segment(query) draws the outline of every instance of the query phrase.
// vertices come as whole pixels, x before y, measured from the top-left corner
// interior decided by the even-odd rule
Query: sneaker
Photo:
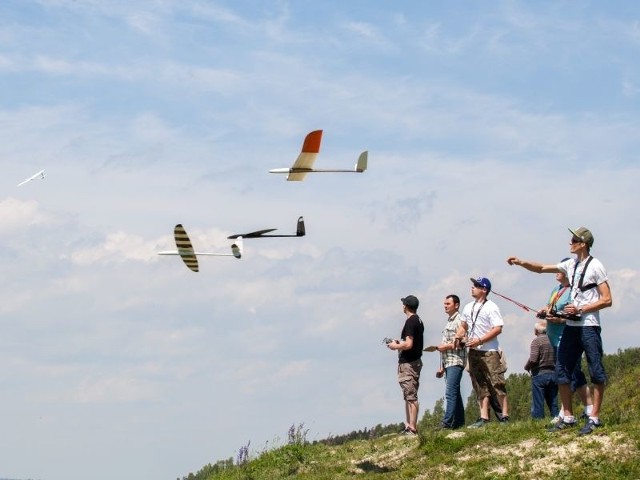
[[[563,419],[564,420],[560,421],[551,427],[546,430],[549,432],[556,432],[569,428],[574,427],[577,425],[577,421],[567,422]]]
[[[563,417],[561,417],[558,415],[553,418],[550,423],[551,426],[555,426],[557,424],[562,421]]]
[[[501,415],[499,419],[499,422],[502,424],[508,424],[509,422],[509,416],[507,415]]]
[[[400,434],[403,436],[411,437],[415,437],[418,436],[417,431],[412,430],[408,428],[407,428]]]
[[[586,424],[582,427],[578,433],[579,436],[587,435],[593,432],[595,429],[603,426],[602,422],[599,419],[597,422],[590,418],[589,419]]]
[[[468,428],[481,428],[485,426],[485,425],[489,423],[489,420],[487,419],[482,418],[478,418],[477,421],[467,427]]]
[[[580,416],[579,418],[582,420],[586,420],[588,423],[589,417],[589,415],[585,412],[583,412]]]

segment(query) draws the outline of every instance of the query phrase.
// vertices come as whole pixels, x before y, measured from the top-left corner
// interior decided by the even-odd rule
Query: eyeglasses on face
[[[570,243],[573,244],[580,243],[584,243],[584,241],[578,238],[575,237],[571,239]]]

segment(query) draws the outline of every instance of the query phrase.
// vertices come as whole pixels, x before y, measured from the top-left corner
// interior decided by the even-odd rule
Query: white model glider
[[[309,133],[304,140],[301,152],[291,168],[281,168],[271,169],[269,173],[288,173],[287,181],[303,181],[307,173],[330,172],[350,172],[363,173],[367,168],[368,151],[361,153],[354,169],[349,170],[345,169],[314,169],[313,166],[319,152],[322,135],[322,130],[317,130]]]
[[[179,255],[188,268],[195,272],[199,272],[199,267],[197,257],[198,255],[205,256],[233,256],[236,258],[240,259],[242,255],[242,237],[238,237],[237,241],[231,245],[231,253],[220,253],[198,252],[194,250],[190,240],[184,228],[180,223],[174,227],[174,236],[177,248],[177,251],[166,251],[158,252],[158,255]]]
[[[17,185],[19,187],[31,181],[39,178],[40,179],[44,179],[45,177],[45,170],[42,170],[21,182]]]
[[[235,234],[228,237],[228,239],[245,238],[285,237],[300,237],[305,236],[306,232],[305,227],[304,220],[302,216],[298,217],[296,232],[295,234],[268,234],[278,229],[267,229],[241,234]]]

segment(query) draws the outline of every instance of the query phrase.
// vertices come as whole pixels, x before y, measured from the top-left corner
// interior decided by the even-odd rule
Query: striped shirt
[[[555,366],[554,351],[547,335],[545,334],[540,334],[531,342],[530,351],[530,356],[524,368],[525,370],[530,371],[532,376],[536,375],[542,370],[553,371]]]
[[[454,349],[441,352],[441,364],[444,369],[452,366],[464,366],[466,361],[466,349],[462,348],[463,349]],[[442,344],[453,344],[456,332],[460,326],[463,319],[459,313],[460,312],[456,312],[449,317],[444,329],[443,330]]]

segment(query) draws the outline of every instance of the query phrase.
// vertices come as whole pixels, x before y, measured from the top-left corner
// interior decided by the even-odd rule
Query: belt
[[[498,353],[498,352],[494,350],[490,351],[471,349],[470,348],[469,353],[472,354],[483,356],[493,353]]]
[[[532,376],[536,376],[540,374],[541,373],[549,372],[553,372],[555,369],[555,367],[541,367],[534,370],[532,368]]]

